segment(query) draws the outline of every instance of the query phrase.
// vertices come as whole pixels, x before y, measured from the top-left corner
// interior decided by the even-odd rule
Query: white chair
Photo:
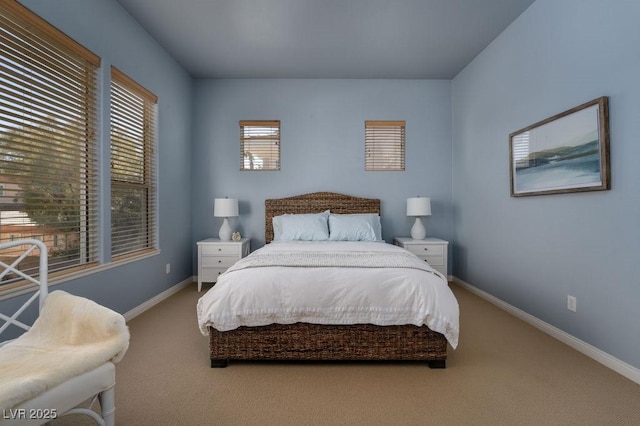
[[[48,389],[43,392],[12,407],[4,408],[0,420],[1,425],[37,425],[46,423],[63,415],[75,413],[87,415],[94,419],[98,425],[114,425],[115,406],[114,402],[115,366],[113,362],[108,361],[96,368],[73,377]],[[0,244],[0,250],[17,246],[25,246],[29,247],[10,265],[0,261],[0,266],[4,269],[0,274],[0,281],[9,273],[14,273],[23,279],[38,285],[39,289],[11,316],[0,313],[0,319],[5,321],[0,330],[0,335],[11,325],[30,331],[31,327],[17,319],[38,297],[40,313],[48,296],[47,273],[47,248],[42,242],[34,239],[28,239]],[[33,253],[38,248],[40,257],[38,277],[28,275],[17,269],[19,263]],[[100,415],[92,409],[97,399],[100,404]],[[0,342],[0,356],[4,347],[9,341]],[[89,400],[88,408],[77,406]],[[125,338],[128,346],[128,330]],[[8,345],[4,350],[10,350]],[[50,368],[56,368],[55,364]]]

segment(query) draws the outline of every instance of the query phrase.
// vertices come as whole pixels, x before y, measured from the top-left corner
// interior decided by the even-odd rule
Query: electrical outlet
[[[576,312],[577,310],[577,301],[576,297],[569,295],[567,297],[567,309],[573,312]]]
[[[167,263],[166,266],[166,274],[169,274],[171,271],[171,267],[170,263]]]

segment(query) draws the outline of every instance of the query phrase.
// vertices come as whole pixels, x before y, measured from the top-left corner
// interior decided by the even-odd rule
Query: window
[[[111,172],[111,238],[112,256],[128,255],[156,247],[156,201],[155,178],[156,171],[155,158],[155,124],[157,97],[112,66],[111,73],[111,128],[110,132]]]
[[[241,157],[240,170],[280,170],[280,121],[240,121],[241,147]]]
[[[365,121],[365,171],[401,171],[405,170],[405,121]]]
[[[4,242],[19,238],[38,238],[52,242],[55,235],[67,235],[66,242],[57,247],[49,246],[49,272],[76,270],[96,263],[98,244],[96,126],[96,74],[101,62],[98,57],[16,2],[3,0],[0,4],[0,135],[0,184],[4,189],[4,195],[1,199],[0,240]],[[37,273],[38,263],[27,258],[19,264],[30,274]],[[4,261],[13,258],[20,251],[18,246],[13,253],[7,250],[0,254]],[[0,283],[0,289],[8,289],[9,279]]]

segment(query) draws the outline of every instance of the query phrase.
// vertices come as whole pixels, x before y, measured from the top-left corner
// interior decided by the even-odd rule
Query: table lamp
[[[214,217],[223,217],[224,219],[223,223],[219,231],[219,237],[221,241],[231,241],[232,229],[227,218],[238,216],[238,200],[234,198],[224,198],[216,198],[214,202]]]
[[[415,222],[411,230],[411,235],[412,239],[421,240],[426,238],[426,230],[421,218],[423,216],[427,216],[431,215],[431,209],[430,198],[426,197],[415,197],[407,199],[407,216],[415,216],[416,218]]]

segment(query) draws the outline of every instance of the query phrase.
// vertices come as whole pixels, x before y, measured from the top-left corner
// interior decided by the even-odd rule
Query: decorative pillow
[[[329,240],[336,241],[382,241],[381,230],[380,216],[376,214],[331,214],[329,217]]]
[[[274,241],[291,241],[295,240],[316,241],[323,241],[329,239],[328,218],[330,213],[328,209],[326,212],[315,214],[287,214],[273,217],[272,221],[274,233]]]

